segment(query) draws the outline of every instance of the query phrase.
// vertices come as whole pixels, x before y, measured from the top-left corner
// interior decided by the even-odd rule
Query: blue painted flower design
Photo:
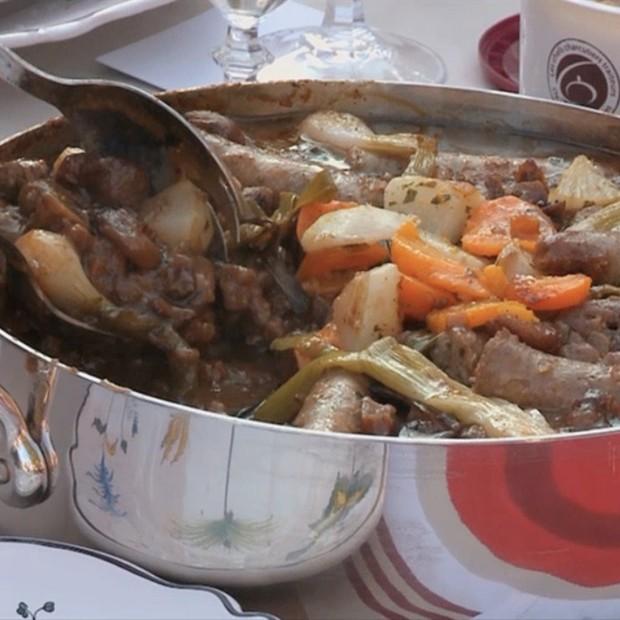
[[[55,603],[52,601],[48,601],[42,606],[34,611],[30,610],[28,605],[24,602],[20,602],[15,612],[20,616],[25,619],[36,620],[40,612],[45,612],[49,614],[54,613],[55,609]]]
[[[109,467],[106,461],[106,453],[103,449],[99,463],[96,463],[91,471],[87,472],[87,476],[91,478],[94,482],[93,490],[97,497],[97,500],[89,499],[89,502],[105,512],[118,517],[124,517],[127,513],[119,509],[120,494],[114,492],[114,473]]]

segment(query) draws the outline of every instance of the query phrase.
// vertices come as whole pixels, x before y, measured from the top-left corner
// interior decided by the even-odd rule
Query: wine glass
[[[344,79],[369,79],[442,83],[445,79],[446,73],[443,61],[434,51],[412,39],[367,26],[365,22],[363,0],[327,0],[325,15],[322,25],[318,27],[287,29],[263,37],[259,40],[272,56],[259,71],[257,76],[260,81],[293,78]]]
[[[282,4],[285,0],[211,0],[224,16],[228,22],[227,34],[224,44],[213,52],[213,59],[222,67],[226,81],[243,81],[256,79],[257,72],[263,66],[273,60],[273,56],[260,42],[257,35],[258,22],[262,16]]]

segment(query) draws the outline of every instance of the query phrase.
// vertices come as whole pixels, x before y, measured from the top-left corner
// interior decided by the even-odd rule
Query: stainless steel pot
[[[94,378],[47,358],[0,332],[0,418],[4,431],[0,454],[1,534],[54,537],[92,544],[173,578],[229,585],[269,584],[318,574],[329,568],[348,579],[358,597],[379,596],[363,579],[379,585],[392,573],[428,599],[458,601],[457,609],[475,605],[476,588],[490,587],[498,599],[523,591],[568,598],[608,598],[620,595],[620,432],[607,430],[534,440],[408,440],[322,434],[237,420],[140,395]],[[224,86],[168,93],[163,98],[183,111],[206,108],[233,115],[267,118],[329,107],[379,119],[425,124],[473,127],[504,142],[507,133],[534,135],[620,154],[620,118],[573,107],[514,96],[430,86],[396,84],[289,82]],[[52,156],[71,142],[70,130],[57,119],[0,144],[0,160],[23,156]]]

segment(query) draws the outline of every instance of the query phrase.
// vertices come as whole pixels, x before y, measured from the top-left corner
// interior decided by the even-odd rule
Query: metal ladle
[[[151,94],[136,87],[105,80],[64,79],[50,75],[32,66],[6,47],[0,46],[0,78],[58,109],[70,122],[84,149],[98,154],[120,156],[144,164],[155,183],[173,175],[176,169],[207,194],[215,212],[222,215],[228,236],[214,212],[213,219],[218,243],[215,252],[221,260],[228,261],[228,244],[236,245],[239,241],[239,216],[242,200],[232,175],[213,152],[201,135],[183,116]],[[24,258],[16,247],[6,239],[0,239],[0,248],[6,252],[13,265],[25,275],[32,290],[53,315],[77,328],[109,336],[113,335],[108,331],[70,316],[58,309],[35,282]]]

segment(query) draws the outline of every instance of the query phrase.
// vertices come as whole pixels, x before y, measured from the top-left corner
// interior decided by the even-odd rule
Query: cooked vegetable
[[[455,260],[446,257],[421,239],[416,226],[412,221],[408,221],[399,228],[392,241],[392,259],[403,274],[415,277],[430,285],[450,292],[465,300],[482,299],[489,297],[489,293],[472,270]]]
[[[392,264],[388,264],[357,274],[345,287],[333,304],[333,322],[337,329],[340,346],[346,351],[359,351],[365,349],[373,342],[385,336],[394,336],[402,330],[398,305],[400,274],[397,267]]]
[[[363,205],[345,209],[340,209],[329,212],[319,218],[306,230],[301,239],[301,245],[305,252],[314,252],[325,249],[357,244],[370,244],[391,239],[395,232],[403,222],[407,220],[408,216],[367,205]]]
[[[501,317],[510,316],[524,321],[533,322],[538,320],[533,312],[521,303],[514,301],[484,301],[457,305],[441,310],[437,310],[430,313],[427,318],[427,325],[430,330],[436,333],[442,332],[452,327],[466,327],[472,329],[484,325]]]
[[[444,290],[436,288],[427,284],[416,278],[404,275],[402,275],[400,280],[399,293],[399,304],[401,312],[405,318],[420,320],[424,320],[428,314],[433,310],[446,307],[457,303],[457,298],[452,294]]]
[[[539,275],[536,269],[534,268],[532,255],[513,241],[504,247],[496,259],[496,265],[501,268],[508,279],[511,279],[518,275],[527,275],[534,276]]]
[[[302,281],[321,276],[335,271],[350,270],[362,270],[386,262],[389,258],[389,252],[383,244],[376,243],[369,245],[364,244],[330,248],[308,253],[304,256],[296,276]]]
[[[574,159],[570,166],[563,174],[557,186],[550,191],[549,202],[564,202],[568,210],[574,212],[586,206],[606,206],[620,199],[620,188],[616,186],[602,174],[600,170],[583,154]]]
[[[206,195],[188,180],[184,178],[148,200],[142,205],[141,212],[142,219],[161,241],[167,245],[170,249],[196,255],[203,254],[209,246],[214,234],[214,224],[211,218],[211,212]]]
[[[519,301],[535,311],[556,311],[580,305],[588,298],[592,281],[591,277],[581,274],[570,274],[572,275],[539,277],[525,276],[516,276],[510,282],[505,292],[505,297]]]
[[[482,197],[476,188],[470,184],[418,176],[400,176],[392,179],[387,185],[384,196],[384,205],[386,209],[414,216],[417,218],[420,228],[447,239],[454,243],[460,240],[466,221],[468,211],[482,202]]]
[[[501,265],[490,265],[483,268],[480,278],[483,284],[492,295],[499,298],[504,298],[507,290],[510,284],[510,281]]]
[[[83,270],[79,256],[70,241],[62,235],[44,230],[33,229],[16,240],[15,244],[27,261],[35,281],[52,303],[62,311],[77,318],[97,314],[104,303],[109,303],[91,283]]]
[[[463,250],[458,246],[453,244],[446,240],[425,230],[418,229],[418,234],[421,240],[447,259],[456,261],[475,272],[479,271],[490,263],[487,259],[475,256]]]
[[[312,202],[302,207],[299,211],[296,230],[297,238],[300,240],[308,228],[322,216],[327,213],[341,209],[354,207],[356,203],[333,200],[328,202]]]
[[[296,207],[301,208],[308,204],[315,203],[322,203],[330,201],[334,199],[338,192],[338,188],[335,184],[331,175],[327,170],[321,170],[305,186],[300,193],[297,199]]]
[[[524,248],[530,251],[535,249],[538,239],[556,231],[553,224],[540,208],[513,196],[505,196],[494,200],[485,201],[473,210],[467,222],[462,240],[462,246],[467,251],[480,256],[496,256],[514,239]]]
[[[371,345],[367,350],[356,353],[335,352],[324,355],[311,362],[262,402],[255,411],[255,419],[266,422],[285,423],[293,419],[302,401],[325,370],[332,368],[341,368],[366,375],[414,402],[419,402],[429,408],[451,414],[464,424],[477,424],[483,427],[489,437],[538,436],[554,433],[552,429],[537,411],[525,411],[511,403],[497,399],[490,399],[476,394],[463,385],[451,379],[420,353],[397,343],[393,338],[385,338]]]
[[[604,232],[620,230],[620,201],[619,201],[602,208],[570,226],[567,230],[578,231],[585,231]]]
[[[374,153],[396,157],[409,157],[416,152],[421,144],[428,149],[430,145],[435,145],[435,139],[423,135],[406,133],[392,134],[376,134],[360,119],[352,114],[328,110],[316,112],[308,116],[300,125],[300,133],[305,138],[326,145],[337,151],[345,153],[356,148]]]

